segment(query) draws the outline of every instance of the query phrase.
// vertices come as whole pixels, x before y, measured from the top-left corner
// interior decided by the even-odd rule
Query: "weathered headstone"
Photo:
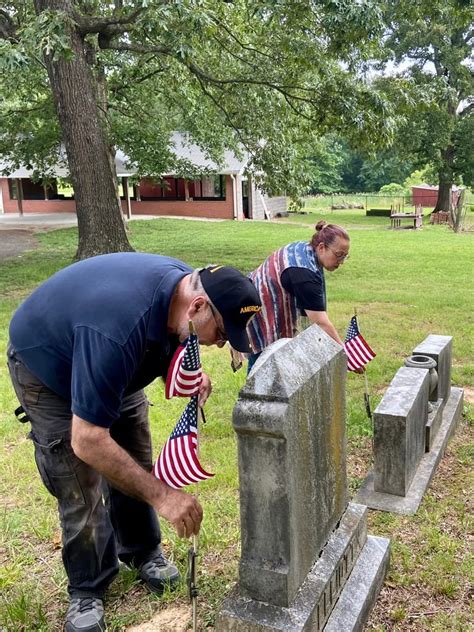
[[[367,536],[367,507],[348,503],[346,465],[345,398],[346,359],[342,349],[316,326],[312,326],[291,341],[280,341],[263,354],[252,371],[234,409],[233,422],[238,437],[242,550],[238,588],[225,601],[215,627],[220,631],[322,630],[327,623],[341,630],[360,630],[377,595],[388,565],[389,543],[386,539]],[[346,610],[346,627],[338,627],[338,621],[331,621],[331,613],[339,598],[363,606]],[[358,586],[351,590],[362,591],[359,600],[348,594],[346,580],[356,570],[367,578],[365,589]]]
[[[413,350],[412,356],[423,355],[428,356],[435,360],[437,365],[436,369],[438,376],[438,380],[437,385],[431,395],[430,400],[436,402],[440,399],[444,402],[448,400],[451,390],[452,341],[452,336],[436,335],[430,335]]]
[[[425,451],[425,427],[428,410],[428,388],[429,378],[427,370],[414,368],[403,367],[398,370],[373,416],[374,428],[374,490],[404,496],[407,492],[414,476],[419,462]]]
[[[433,359],[436,363],[436,370],[438,378],[436,386],[430,394],[430,402],[432,402],[432,408],[428,413],[428,418],[426,424],[426,451],[431,451],[434,440],[442,421],[444,407],[450,396],[451,392],[452,336],[429,335],[424,341],[413,350],[412,356],[426,356]]]
[[[451,358],[452,338],[448,336],[429,335],[413,352],[412,361],[423,356],[434,359],[437,364],[437,380],[431,385],[429,370],[424,368],[401,367],[374,413],[374,465],[356,496],[356,500],[372,508],[404,514],[415,514],[450,438],[462,413],[463,389],[451,387]],[[428,400],[432,401],[432,410],[428,412]]]

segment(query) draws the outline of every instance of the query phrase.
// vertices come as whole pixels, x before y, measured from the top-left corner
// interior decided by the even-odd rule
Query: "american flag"
[[[351,319],[344,342],[344,349],[347,355],[348,371],[353,371],[364,366],[376,356],[375,352],[370,347],[361,334],[358,328],[357,319],[355,315]]]
[[[165,391],[165,397],[169,399],[175,396],[186,397],[191,397],[197,394],[202,380],[202,374],[199,350],[199,345],[197,335],[193,332],[184,342],[179,345],[173,356],[167,375]]]
[[[154,475],[171,487],[179,489],[187,485],[215,476],[202,468],[197,455],[198,439],[198,396],[194,396],[186,407],[170,437],[164,446],[154,466]]]

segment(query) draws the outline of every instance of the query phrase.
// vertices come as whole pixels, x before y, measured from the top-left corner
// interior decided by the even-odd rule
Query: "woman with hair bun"
[[[253,353],[249,358],[249,371],[265,347],[281,338],[287,337],[293,338],[297,331],[298,317],[305,314],[312,323],[318,324],[323,330],[339,344],[343,345],[341,338],[327,315],[327,309],[324,270],[334,271],[349,257],[350,239],[346,231],[340,226],[320,221],[316,224],[315,233],[310,242],[300,241],[291,243],[274,252],[256,269],[249,276],[258,290],[262,304],[262,309],[248,324],[248,333]]]

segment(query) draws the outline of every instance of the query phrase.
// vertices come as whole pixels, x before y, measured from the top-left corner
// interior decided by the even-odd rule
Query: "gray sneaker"
[[[71,599],[69,608],[66,617],[65,632],[102,632],[106,630],[104,618],[104,611],[103,602],[100,598],[86,597],[81,598],[75,598]]]
[[[161,594],[166,587],[172,588],[176,586],[180,578],[179,572],[177,568],[167,560],[161,552],[155,552],[139,566],[139,576],[145,583],[149,589],[153,592]]]

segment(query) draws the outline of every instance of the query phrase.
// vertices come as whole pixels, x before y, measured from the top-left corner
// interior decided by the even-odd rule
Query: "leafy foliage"
[[[388,76],[383,82],[396,105],[399,118],[398,144],[411,154],[417,166],[422,169],[429,162],[437,173],[440,185],[461,182],[469,186],[473,184],[473,170],[474,160],[472,151],[474,94],[474,59],[472,53],[474,34],[472,26],[472,8],[469,3],[458,0],[425,0],[415,3],[403,0],[388,2],[386,16],[389,32],[385,42],[385,53],[381,64],[395,64],[396,76]]]
[[[310,182],[312,168],[305,159],[328,131],[341,133],[363,146],[373,146],[390,138],[392,129],[386,101],[357,70],[374,54],[381,31],[380,4],[369,0],[358,2],[326,0],[320,3],[264,0],[231,2],[190,0],[175,0],[165,3],[154,0],[59,2],[63,10],[52,11],[49,2],[15,1],[7,3],[0,13],[0,66],[5,70],[0,81],[0,116],[2,120],[0,154],[12,161],[12,165],[33,163],[42,173],[58,159],[61,133],[54,110],[43,55],[52,54],[54,59],[70,59],[72,54],[68,34],[72,29],[83,37],[85,55],[97,81],[97,98],[110,144],[124,150],[142,174],[156,176],[169,172],[191,175],[191,166],[176,161],[169,143],[172,131],[185,132],[215,160],[222,160],[225,148],[250,154],[250,168],[269,190],[297,191]]]
[[[369,191],[376,191],[392,182],[402,183],[412,170],[413,164],[409,158],[400,156],[393,149],[383,149],[369,154],[358,149],[352,149],[346,139],[342,139],[333,135],[329,135],[320,140],[312,149],[310,161],[311,168],[310,172],[311,182],[309,189],[310,193],[354,192]]]
[[[389,183],[391,184],[383,185],[380,189],[380,193],[393,194],[405,194],[405,190],[403,186],[399,184],[395,183]]]

